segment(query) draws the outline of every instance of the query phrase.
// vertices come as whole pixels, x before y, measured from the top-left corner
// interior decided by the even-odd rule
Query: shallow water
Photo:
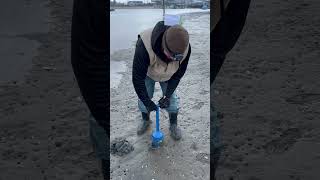
[[[0,30],[0,54],[1,58],[0,69],[0,83],[11,81],[20,81],[24,80],[24,77],[32,67],[32,59],[37,53],[37,49],[41,44],[37,40],[36,36],[44,34],[49,31],[49,26],[45,22],[48,20],[49,14],[48,8],[44,7],[46,3],[40,0],[36,0],[32,3],[25,1],[21,1],[3,0],[0,9],[0,20],[2,23]],[[31,36],[36,38],[27,38]],[[13,6],[15,10],[13,11]]]
[[[117,88],[117,86],[118,86],[123,75],[122,76],[121,72],[125,72],[127,67],[124,61],[111,61],[110,64],[110,87],[113,88]]]

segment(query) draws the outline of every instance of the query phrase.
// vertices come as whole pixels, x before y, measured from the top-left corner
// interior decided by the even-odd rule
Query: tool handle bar
[[[160,109],[159,105],[157,105],[156,116],[156,131],[160,132],[159,131],[159,113]]]

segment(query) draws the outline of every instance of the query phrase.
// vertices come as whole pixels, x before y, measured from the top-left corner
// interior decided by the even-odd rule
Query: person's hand
[[[159,104],[160,108],[168,108],[170,105],[170,98],[167,97],[166,96],[162,97],[159,101]]]
[[[157,109],[157,107],[155,103],[151,101],[147,107],[146,107],[148,111],[149,112],[158,110]]]

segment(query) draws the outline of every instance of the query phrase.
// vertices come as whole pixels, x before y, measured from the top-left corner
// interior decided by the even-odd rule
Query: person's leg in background
[[[138,102],[138,106],[140,111],[141,111],[142,115],[142,120],[139,125],[138,127],[137,134],[140,135],[146,132],[151,123],[150,118],[150,114],[145,106],[141,100],[139,98]],[[155,81],[150,78],[147,76],[146,75],[145,84],[149,98],[152,99],[154,92]]]
[[[210,50],[211,54],[212,62],[210,65],[210,75],[211,93],[214,90],[213,83],[216,77],[222,66],[228,52],[233,48],[237,41],[241,33],[244,26],[248,11],[251,0],[244,0],[240,1],[236,0],[231,0],[227,8],[215,28],[211,31],[210,35],[211,40],[210,44],[211,48]],[[219,128],[218,123],[217,112],[214,105],[213,98],[211,98],[211,103],[210,124],[211,132],[210,136],[211,140],[210,149],[211,154],[213,157],[213,162],[210,164],[213,169],[213,176],[215,179],[216,170],[218,166],[218,162],[221,155],[222,148],[221,144]]]
[[[179,98],[176,94],[174,91],[170,98],[170,104],[168,108],[166,108],[167,113],[168,111],[169,117],[170,126],[169,128],[171,137],[175,140],[180,140],[182,135],[181,134],[181,130],[178,126],[177,120],[179,109]],[[166,92],[168,82],[160,82],[160,85],[162,90],[163,96]]]
[[[213,161],[210,161],[210,166],[212,167],[213,171],[212,177],[216,178],[215,177],[215,173],[218,166],[218,164],[220,157],[222,149],[222,147],[220,135],[220,130],[218,125],[218,121],[217,112],[215,108],[214,103],[215,102],[211,101],[210,106],[210,147],[210,153],[212,156]]]
[[[90,115],[89,120],[89,129],[91,142],[93,146],[93,148],[97,157],[101,162],[101,167],[104,179],[108,179],[107,178],[109,175],[109,156],[107,153],[109,152],[108,148],[109,140],[108,136],[103,127],[99,125],[92,115]]]

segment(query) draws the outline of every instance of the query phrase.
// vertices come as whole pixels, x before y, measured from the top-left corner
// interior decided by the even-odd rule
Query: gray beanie
[[[164,32],[163,39],[162,38],[163,43],[168,50],[175,53],[184,53],[184,52],[187,48],[189,44],[189,35],[186,29],[184,28],[180,25],[175,25],[170,27]]]

